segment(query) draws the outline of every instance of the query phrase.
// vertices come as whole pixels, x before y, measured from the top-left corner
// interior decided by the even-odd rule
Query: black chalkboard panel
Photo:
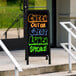
[[[50,40],[49,36],[50,38],[49,34],[50,36],[49,31],[49,11],[47,10],[27,10],[27,20],[28,34],[28,56],[44,56],[49,55],[50,51],[50,46],[49,45]]]

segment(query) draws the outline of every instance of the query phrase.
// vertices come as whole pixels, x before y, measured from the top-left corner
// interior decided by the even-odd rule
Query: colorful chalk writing
[[[35,28],[39,27],[37,28],[46,28],[46,24],[44,23],[31,23],[31,28],[35,27]]]
[[[28,18],[28,22],[47,22],[47,15],[43,14],[45,15],[35,14],[31,14],[33,13],[29,14]]]
[[[29,34],[32,36],[36,36],[40,35],[43,36],[47,36],[48,29],[44,29],[34,28],[29,28]]]
[[[30,52],[45,52],[47,50],[47,46],[30,46]]]
[[[32,53],[32,55],[36,54],[37,55],[42,54],[47,55],[48,53],[48,47],[49,43],[48,36],[49,35],[48,32],[49,32],[48,29],[48,19],[49,21],[48,15],[48,11],[46,10],[42,11],[40,10],[37,10],[33,11],[28,11],[27,19],[28,17],[27,21],[28,19],[27,23],[28,21],[28,44],[29,54],[31,55]]]
[[[37,36],[33,37],[35,36],[30,36],[29,39],[29,44],[31,44],[38,43],[36,44],[42,43],[44,45],[43,43],[47,43],[48,45],[48,38],[46,37],[40,37],[42,36],[36,37]]]

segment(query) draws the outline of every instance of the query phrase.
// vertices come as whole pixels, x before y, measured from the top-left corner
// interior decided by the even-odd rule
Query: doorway
[[[70,0],[56,0],[56,43],[57,41],[56,46],[59,47],[60,47],[60,43],[64,43],[68,41],[68,34],[66,30],[65,32],[65,30],[59,23],[59,22],[63,22],[70,21]]]
[[[63,29],[59,23],[59,22],[64,21],[70,21],[69,16],[70,18],[70,0],[47,0],[48,7],[50,14],[50,45],[53,47],[60,47],[60,43],[67,42],[67,36],[68,36],[66,31]],[[67,16],[67,20],[66,18]]]
[[[56,0],[47,0],[47,5],[50,15],[50,46],[52,47],[56,47]]]

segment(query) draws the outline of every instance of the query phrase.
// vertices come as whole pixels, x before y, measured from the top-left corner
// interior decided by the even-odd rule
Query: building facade
[[[51,47],[60,47],[60,43],[67,42],[68,40],[68,35],[66,31],[64,29],[59,23],[59,22],[64,21],[70,21],[74,24],[76,25],[76,9],[75,11],[76,0],[26,0],[29,1],[28,4],[30,6],[34,6],[39,7],[37,6],[41,7],[45,6],[45,8],[31,8],[34,9],[42,9],[40,10],[48,9],[50,13],[50,43]],[[20,0],[14,0],[16,1],[11,0],[12,1],[8,0],[0,0],[0,15],[1,13],[0,18],[1,16],[0,22],[1,22],[0,24],[1,28],[6,27],[4,28],[9,28],[5,25],[7,24],[8,26],[12,26],[10,24],[14,22],[13,20],[17,18],[13,18],[18,15],[19,16],[20,16],[22,12],[23,15],[23,13],[20,9],[20,5],[19,7],[20,3],[19,5],[20,1],[19,3]],[[71,42],[75,44],[75,40],[76,39],[72,38],[73,41]],[[21,26],[23,26],[22,22],[23,23],[22,21],[21,21]],[[8,24],[8,20],[8,19],[10,20]],[[17,24],[16,22],[15,27]],[[22,8],[24,7],[22,6],[21,6]],[[22,35],[21,38],[23,37]],[[13,3],[11,2],[13,1]]]
[[[67,21],[71,21],[75,26],[76,24],[76,8],[75,10],[76,4],[76,0],[47,0],[47,5],[50,12],[50,42],[51,46],[58,47],[60,47],[60,43],[67,42],[68,42],[68,34],[64,29],[64,28],[58,23],[63,21],[63,22]],[[75,46],[75,40],[76,39],[72,38],[72,42]]]

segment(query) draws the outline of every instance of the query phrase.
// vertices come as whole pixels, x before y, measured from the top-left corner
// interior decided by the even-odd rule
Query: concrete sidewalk
[[[25,56],[25,50],[23,50],[11,51],[11,52],[16,59],[22,67],[24,69],[34,68],[37,67],[35,68],[40,67],[47,66],[59,65],[64,64],[68,64],[68,54],[65,50],[64,52],[64,49],[62,49],[58,48],[60,49],[54,48],[50,50],[51,52],[51,64],[50,65],[48,64],[48,60],[45,60],[45,57],[31,57],[29,58],[30,64],[31,65],[26,65]],[[10,70],[14,69],[14,66],[8,57],[4,52],[0,52],[0,71],[9,70]],[[76,63],[76,60],[75,62],[72,58],[72,62],[75,63]],[[74,54],[76,54],[76,52],[73,51]]]

